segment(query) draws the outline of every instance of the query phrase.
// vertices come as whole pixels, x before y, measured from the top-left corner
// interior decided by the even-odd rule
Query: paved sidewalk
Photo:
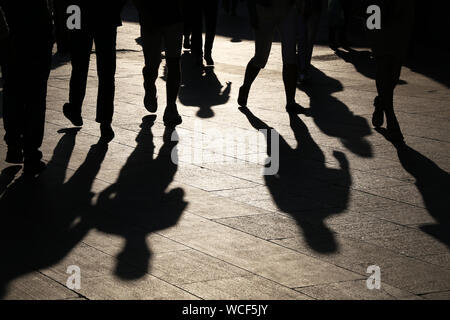
[[[279,42],[274,44],[269,63],[255,83],[249,98],[249,112],[240,112],[236,101],[246,64],[254,52],[249,29],[221,28],[214,49],[215,68],[199,72],[188,54],[183,55],[183,84],[178,105],[184,121],[177,130],[178,144],[165,137],[162,115],[165,98],[164,67],[157,82],[160,106],[156,119],[149,117],[142,104],[143,92],[141,71],[143,64],[142,49],[136,42],[140,32],[136,22],[127,21],[119,31],[116,107],[114,122],[116,137],[107,150],[95,145],[99,138],[99,128],[95,121],[96,87],[95,54],[92,59],[83,116],[85,125],[78,133],[62,115],[62,106],[67,99],[70,64],[54,65],[49,82],[47,121],[43,152],[49,168],[33,186],[20,179],[19,169],[0,162],[0,210],[1,214],[0,247],[1,256],[0,297],[6,299],[421,299],[450,299],[449,207],[450,133],[449,87],[419,68],[405,68],[395,97],[398,115],[409,148],[399,152],[371,127],[372,102],[376,92],[368,49],[360,48],[337,55],[325,46],[317,46],[313,60],[314,69],[312,84],[296,92],[298,102],[309,109],[308,114],[289,118],[284,109],[284,93],[281,75],[281,50]],[[276,176],[263,176],[267,156],[267,142],[258,129],[273,128],[280,138],[280,169]],[[366,283],[368,266],[379,265],[381,272],[381,290],[368,290]],[[81,288],[67,289],[68,266],[79,266],[81,273]],[[221,23],[232,22],[237,26],[247,25],[244,18],[222,18]],[[0,150],[3,159],[6,149],[2,140]],[[177,166],[170,158],[176,155],[180,161]]]

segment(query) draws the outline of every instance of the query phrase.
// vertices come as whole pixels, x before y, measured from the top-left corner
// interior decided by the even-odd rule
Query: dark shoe
[[[75,126],[79,127],[83,126],[83,121],[80,113],[74,110],[74,106],[69,103],[65,103],[63,107],[63,113],[66,118]]]
[[[249,94],[249,89],[246,88],[242,86],[239,90],[238,103],[241,107],[247,107],[248,96]]]
[[[158,106],[156,92],[156,86],[154,85],[150,85],[152,86],[148,86],[148,87],[145,91],[144,101],[144,105],[148,112],[155,113],[157,110]]]
[[[100,141],[98,142],[102,143],[106,143],[106,144],[110,142],[114,139],[115,135],[115,134],[110,124],[101,124],[100,127],[101,134]]]
[[[302,107],[302,106],[296,103],[294,103],[286,106],[286,111],[290,114],[307,114],[307,112],[306,108]]]
[[[166,109],[163,118],[164,125],[167,127],[176,127],[176,126],[181,124],[182,123],[182,119],[177,110],[176,107],[166,107]]]
[[[24,175],[28,176],[29,177],[34,177],[38,175],[44,171],[46,169],[47,165],[43,162],[39,160],[37,161],[25,161],[24,166]]]
[[[15,164],[22,164],[24,160],[23,156],[23,152],[21,148],[13,147],[8,147],[6,158],[6,160],[4,160],[8,163]]]
[[[387,129],[387,133],[390,141],[394,143],[404,143],[404,137],[402,133],[397,119],[393,111],[387,111],[386,113]]]
[[[382,126],[384,122],[384,111],[379,101],[379,97],[376,97],[374,103],[375,110],[374,111],[372,118],[372,123],[375,128],[378,128]]]
[[[212,66],[214,65],[214,60],[212,58],[211,54],[206,54],[204,58],[207,64],[207,65]]]

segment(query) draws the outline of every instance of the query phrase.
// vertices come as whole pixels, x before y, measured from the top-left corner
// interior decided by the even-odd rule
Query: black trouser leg
[[[87,79],[90,61],[90,57],[93,43],[93,37],[90,33],[82,31],[72,31],[70,37],[71,54],[72,74],[71,72],[70,86],[69,101],[72,107],[76,109],[75,111],[81,113],[82,106],[86,91]]]
[[[211,56],[213,46],[216,34],[217,25],[218,11],[218,0],[203,0],[203,9],[205,20],[205,56]]]
[[[141,26],[141,31],[143,39],[143,49],[145,64],[143,70],[144,86],[146,93],[149,92],[153,95],[156,95],[156,88],[155,83],[157,79],[161,60],[162,32],[161,30],[154,27],[147,26],[143,20]]]
[[[181,75],[180,58],[166,58],[167,68],[168,69],[166,87],[167,101],[167,105],[172,106],[176,104],[176,99],[177,99],[180,86],[181,82]]]
[[[112,121],[114,110],[115,84],[116,60],[116,46],[117,28],[109,28],[111,29],[100,30],[95,33],[94,38],[96,49],[97,64],[98,84],[97,110],[96,121],[99,123],[106,124],[110,124]]]
[[[284,64],[283,67],[283,80],[285,89],[286,99],[286,104],[288,105],[295,104],[295,98],[297,79],[298,73],[298,69],[296,64]]]
[[[29,75],[29,79],[25,83],[23,89],[26,93],[25,104],[24,144],[24,151],[25,163],[38,161],[43,157],[39,149],[42,144],[44,134],[47,90],[47,84],[51,66],[51,38],[44,40],[34,47],[35,53],[33,60],[28,67]]]
[[[191,20],[190,18],[192,31],[191,43],[192,53],[198,56],[203,57],[203,40],[202,36],[203,26],[203,13],[202,0],[192,0],[191,9],[192,7],[191,14]]]
[[[8,58],[8,63],[4,63],[2,66],[3,88],[3,118],[5,133],[4,139],[8,147],[23,149],[23,144],[22,134],[23,132],[23,116],[25,111],[24,108],[23,96],[20,92],[20,86],[19,71],[15,62]]]

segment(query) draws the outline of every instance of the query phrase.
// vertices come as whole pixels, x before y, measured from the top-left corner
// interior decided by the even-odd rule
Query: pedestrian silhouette
[[[69,30],[72,71],[70,85],[69,102],[63,106],[63,112],[66,117],[75,126],[83,126],[82,107],[85,96],[92,47],[95,42],[95,49],[97,62],[98,88],[96,122],[100,123],[101,137],[104,142],[109,143],[114,137],[114,132],[111,126],[114,112],[116,57],[116,47],[117,29],[121,24],[120,13],[126,0],[98,0],[94,1],[80,0],[74,0],[70,5],[79,5],[81,12],[81,28]]]
[[[183,7],[181,1],[177,0],[160,0],[156,1],[138,0],[133,1],[139,12],[139,17],[141,29],[141,33],[145,64],[143,71],[145,94],[144,101],[144,105],[147,110],[152,113],[156,113],[158,106],[157,91],[155,83],[158,76],[159,68],[161,61],[161,54],[163,43],[165,48],[165,54],[167,69],[166,94],[166,106],[163,118],[165,126],[173,127],[182,123],[182,119],[177,108],[176,102],[179,91],[181,79],[180,60],[183,38]]]
[[[47,89],[47,83],[51,65],[52,33],[51,19],[46,0],[30,0],[26,1],[0,0],[0,7],[3,11],[9,28],[9,36],[7,42],[6,57],[2,66],[2,75],[4,83],[3,102],[3,113],[5,133],[5,141],[8,147],[6,162],[17,164],[24,163],[24,171],[32,177],[45,169],[45,164],[41,161],[42,155],[40,150],[44,133]],[[3,45],[0,51],[4,50]]]

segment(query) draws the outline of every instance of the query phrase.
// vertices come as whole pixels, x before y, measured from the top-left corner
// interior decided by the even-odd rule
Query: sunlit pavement
[[[1,264],[14,271],[2,277],[0,295],[7,299],[450,299],[449,204],[450,177],[449,90],[437,77],[405,67],[396,94],[396,110],[409,148],[399,150],[373,129],[371,123],[372,104],[376,91],[368,49],[358,48],[356,53],[342,52],[340,58],[324,45],[316,48],[311,83],[297,91],[297,101],[308,110],[307,115],[289,116],[284,107],[280,43],[274,43],[269,63],[255,82],[249,97],[249,111],[240,112],[236,101],[246,64],[253,54],[254,42],[232,30],[217,37],[214,49],[215,67],[200,71],[187,53],[183,55],[183,81],[178,106],[184,122],[177,129],[178,144],[164,138],[163,114],[165,103],[164,60],[158,81],[159,107],[154,125],[143,105],[142,49],[136,42],[140,29],[135,22],[127,21],[119,30],[116,105],[113,127],[117,136],[105,151],[91,148],[99,140],[99,128],[95,120],[96,90],[95,54],[92,59],[83,116],[85,125],[78,133],[71,131],[57,132],[71,126],[62,113],[62,105],[67,101],[70,64],[55,64],[49,80],[46,134],[42,149],[49,169],[40,182],[50,190],[41,209],[25,214],[0,203],[2,216],[18,215],[1,223],[2,233],[10,232],[12,238],[2,242]],[[256,130],[265,128],[279,134],[279,172],[275,175],[264,175],[264,162],[267,157],[267,145],[263,134]],[[374,273],[367,273],[369,266],[379,266],[381,289],[373,288],[367,280]],[[68,266],[78,266],[81,276],[79,286],[72,287]],[[61,227],[63,231],[48,234],[40,231],[44,224]],[[237,24],[243,25],[242,18],[221,17]],[[2,141],[0,147],[3,156],[7,149]],[[64,235],[75,233],[70,242]],[[9,167],[1,161],[0,169]]]

